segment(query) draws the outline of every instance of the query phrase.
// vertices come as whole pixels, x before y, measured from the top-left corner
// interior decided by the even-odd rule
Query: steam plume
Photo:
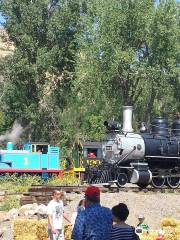
[[[8,130],[4,135],[0,135],[0,142],[5,141],[9,141],[15,143],[17,142],[20,136],[23,132],[24,130],[22,126],[16,121],[15,121],[13,125],[12,130],[9,132]]]

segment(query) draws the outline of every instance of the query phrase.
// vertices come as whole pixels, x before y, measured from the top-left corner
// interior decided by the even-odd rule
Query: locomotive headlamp
[[[104,122],[104,126],[106,126],[107,130],[110,131],[115,131],[120,130],[121,126],[122,125],[118,122],[111,120],[107,120]]]

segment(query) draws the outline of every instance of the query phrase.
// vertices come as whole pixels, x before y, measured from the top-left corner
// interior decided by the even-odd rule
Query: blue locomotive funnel
[[[7,150],[13,150],[13,143],[12,142],[8,142],[7,145]]]

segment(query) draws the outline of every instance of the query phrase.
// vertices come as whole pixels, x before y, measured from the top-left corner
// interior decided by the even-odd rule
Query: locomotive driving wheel
[[[179,187],[180,185],[180,178],[178,177],[167,177],[167,184],[170,188],[175,189]]]
[[[117,177],[117,183],[116,183],[118,187],[122,187],[126,185],[125,184],[128,182],[128,178],[126,174],[124,173],[119,173]]]
[[[100,180],[99,183],[108,183],[109,181],[109,174],[108,170],[103,170],[101,174]]]
[[[163,188],[165,184],[165,178],[161,177],[154,177],[153,176],[152,181],[151,183],[154,188]]]

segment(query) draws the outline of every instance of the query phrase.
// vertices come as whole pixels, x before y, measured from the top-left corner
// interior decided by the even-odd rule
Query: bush
[[[35,185],[44,183],[40,176],[35,175],[31,175],[25,174],[19,176],[18,174],[6,174],[0,177],[0,184],[1,182],[0,188],[3,189],[7,190],[9,192],[22,192],[27,191],[33,184]]]
[[[71,174],[68,174],[62,177],[56,176],[55,176],[49,179],[48,181],[48,185],[78,185],[79,183],[79,179],[75,177],[75,176]]]
[[[18,208],[20,207],[20,203],[19,199],[15,198],[17,197],[11,196],[6,196],[4,199],[4,200],[1,206],[0,207],[0,211],[8,211],[13,208]]]

